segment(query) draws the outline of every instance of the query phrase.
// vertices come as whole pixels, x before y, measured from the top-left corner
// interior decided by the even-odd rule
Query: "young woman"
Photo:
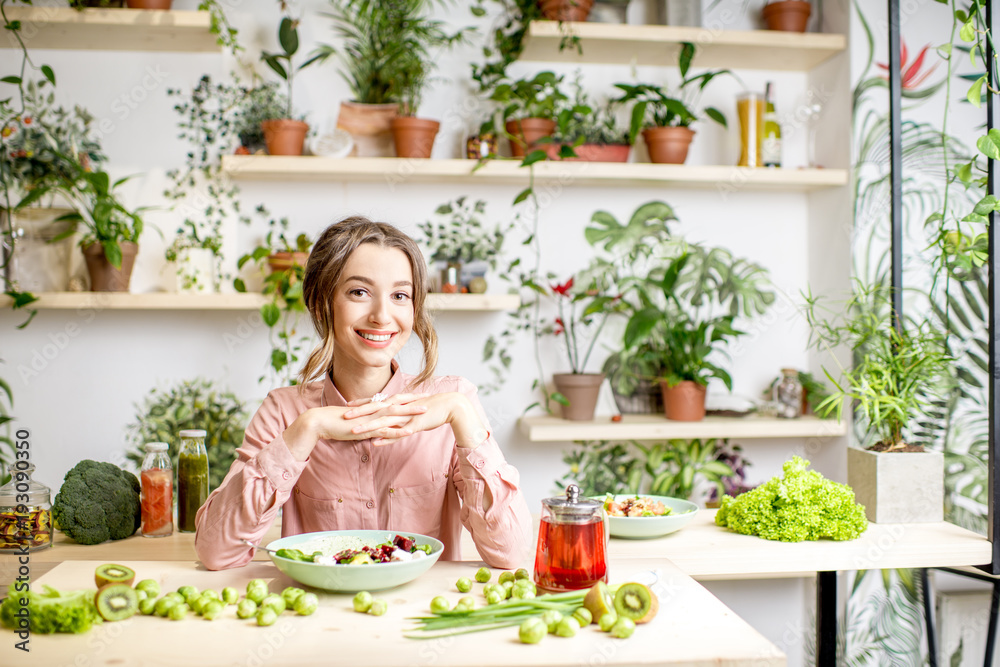
[[[195,547],[204,566],[213,570],[242,566],[252,560],[255,550],[243,541],[259,544],[282,507],[282,536],[326,530],[373,529],[430,535],[444,542],[443,559],[460,560],[460,532],[463,524],[470,532],[482,559],[492,566],[507,569],[525,565],[532,553],[530,516],[515,469],[505,461],[471,383],[458,376],[433,377],[437,356],[437,337],[425,308],[426,270],[422,254],[414,241],[391,225],[353,216],[327,228],[316,242],[305,271],[304,300],[322,342],[311,355],[300,375],[301,385],[271,391],[247,427],[239,455],[222,484],[198,511]],[[403,373],[393,359],[413,332],[423,345],[424,369],[416,376]]]

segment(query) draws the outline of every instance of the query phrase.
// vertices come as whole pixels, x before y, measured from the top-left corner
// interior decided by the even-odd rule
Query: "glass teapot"
[[[566,488],[566,495],[544,499],[538,538],[534,572],[535,584],[543,590],[557,592],[589,588],[599,581],[607,582],[607,550],[608,534],[607,517],[601,502],[579,497],[579,488],[573,483]]]

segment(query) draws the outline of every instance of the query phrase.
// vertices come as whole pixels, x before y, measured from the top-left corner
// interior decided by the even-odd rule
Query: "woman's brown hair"
[[[423,347],[424,366],[411,386],[418,386],[432,377],[437,362],[437,336],[425,307],[427,288],[426,264],[418,246],[411,238],[390,224],[372,221],[362,216],[352,216],[331,225],[323,231],[313,247],[306,266],[303,287],[304,300],[321,343],[311,354],[299,375],[300,387],[326,374],[332,366],[334,351],[333,320],[333,299],[348,258],[361,244],[370,243],[382,248],[393,248],[402,251],[409,259],[413,276],[413,296],[414,318],[413,330]]]

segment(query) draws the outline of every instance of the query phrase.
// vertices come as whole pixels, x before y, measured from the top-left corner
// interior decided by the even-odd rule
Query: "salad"
[[[661,502],[648,497],[641,497],[637,495],[633,498],[616,501],[613,494],[607,494],[604,503],[604,508],[609,516],[622,517],[654,517],[671,515],[672,509]]]
[[[305,550],[284,548],[277,551],[274,555],[286,559],[325,565],[346,564],[372,564],[411,560],[425,557],[431,553],[431,544],[416,545],[414,539],[397,534],[393,539],[375,545],[363,544],[342,548],[343,544],[332,545],[328,544],[318,545],[322,548],[309,548]],[[307,543],[301,546],[309,547],[312,543]]]

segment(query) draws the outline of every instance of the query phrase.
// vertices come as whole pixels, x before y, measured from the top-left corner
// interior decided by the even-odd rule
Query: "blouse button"
[[[285,470],[282,474],[282,479],[286,480],[290,479],[291,475],[286,471]]]
[[[370,500],[366,503],[366,507],[371,510],[374,506],[374,502]]]
[[[361,458],[361,460],[364,464],[365,463],[369,461],[369,455],[367,454],[363,454]]]
[[[478,469],[482,469],[486,463],[482,460],[480,460],[475,463],[475,468]]]

